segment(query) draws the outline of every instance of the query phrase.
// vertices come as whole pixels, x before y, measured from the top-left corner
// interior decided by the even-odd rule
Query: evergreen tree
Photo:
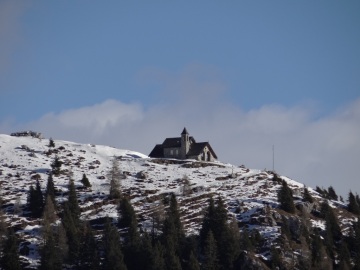
[[[109,197],[111,199],[120,199],[121,197],[121,180],[123,177],[119,167],[119,163],[117,159],[115,157],[112,162],[112,166],[107,176],[110,182],[110,186]]]
[[[18,241],[13,229],[9,229],[7,233],[7,235],[2,252],[2,256],[0,262],[3,270],[19,270],[21,269],[18,250]]]
[[[215,206],[215,204],[213,199],[212,196],[209,200],[209,205],[205,213],[200,231],[200,234],[201,246],[204,246],[206,238],[207,238],[209,231],[216,229],[215,226],[214,222],[216,213]]]
[[[55,144],[53,139],[51,138],[50,137],[48,147],[53,148],[55,147]]]
[[[161,237],[165,250],[165,259],[166,269],[181,269],[180,258],[182,255],[184,239],[185,235],[184,234],[182,225],[180,219],[180,214],[178,208],[176,197],[174,194],[171,194],[170,203],[163,226],[163,231]]]
[[[54,234],[50,233],[47,238],[43,247],[41,250],[41,258],[40,263],[39,270],[61,270],[62,268],[62,259],[58,252],[57,253],[56,245],[56,241],[54,238]]]
[[[88,178],[87,178],[85,174],[84,173],[81,180],[81,184],[82,183],[84,187],[89,188],[91,187],[91,185]]]
[[[152,262],[150,265],[149,269],[152,270],[165,270],[166,268],[165,261],[164,256],[165,258],[164,250],[163,246],[158,241],[154,244],[152,258]]]
[[[79,264],[79,269],[88,270],[95,270],[99,269],[100,266],[99,261],[100,258],[98,253],[96,240],[92,229],[89,224],[85,224],[84,227],[81,242],[81,246]]]
[[[253,251],[253,248],[252,243],[249,237],[249,234],[247,229],[244,229],[241,235],[240,236],[240,250],[245,251]]]
[[[57,218],[56,211],[50,196],[49,195],[46,199],[46,201],[43,213],[43,222],[42,220],[44,234],[46,234],[50,233],[51,228],[51,224],[55,222]]]
[[[129,200],[125,196],[121,200],[119,207],[119,215],[120,217],[118,221],[120,228],[124,228],[126,232],[124,235],[124,253],[125,263],[129,270],[134,269],[141,269],[142,263],[139,259],[141,256],[141,248],[140,235],[138,231],[136,217],[135,212]]]
[[[325,221],[325,244],[327,247],[328,251],[332,256],[333,250],[333,246],[337,241],[341,240],[342,236],[341,230],[336,216],[335,215],[332,209],[328,204],[327,202],[323,202],[321,206],[321,212],[324,217]]]
[[[103,239],[104,251],[103,270],[126,270],[127,268],[124,262],[124,257],[121,248],[120,240],[120,236],[116,228],[111,224],[109,220],[108,220],[105,225]]]
[[[80,208],[78,204],[76,191],[75,186],[70,174],[69,178],[68,191],[69,189],[68,196],[68,201],[64,203],[64,209],[62,219],[62,223],[64,227],[68,241],[69,251],[69,259],[71,263],[76,263],[79,257],[80,251],[81,238],[81,234],[80,230],[82,226],[80,220]]]
[[[64,233],[62,225],[50,228],[44,235],[44,243],[40,250],[40,254],[41,256],[39,270],[62,270],[62,264],[67,255],[67,247],[65,243],[67,239],[64,239]]]
[[[53,203],[54,207],[56,207],[55,192],[55,187],[54,185],[52,172],[50,172],[47,180],[47,184],[45,194],[45,198],[47,198],[49,196]]]
[[[36,187],[35,192],[36,196],[35,197],[37,210],[35,212],[36,217],[41,217],[43,212],[44,206],[44,198],[42,193],[40,184],[38,180],[36,182]]]
[[[194,254],[195,253],[191,251],[188,264],[186,269],[189,270],[200,270],[200,265],[198,261],[198,260]]]
[[[58,176],[60,174],[62,163],[59,158],[58,156],[55,156],[54,160],[51,164],[52,172],[53,175]]]
[[[293,200],[293,196],[292,191],[288,186],[285,180],[282,181],[282,186],[279,191],[278,194],[278,200],[280,204],[281,209],[289,213],[294,213],[295,211],[295,206]]]
[[[359,215],[360,213],[360,208],[355,196],[354,195],[350,190],[348,200],[349,201],[348,206],[348,211],[353,213],[357,215]]]
[[[333,187],[331,185],[328,189],[328,198],[332,200],[336,200],[336,201],[338,200],[338,196],[335,191]]]
[[[78,203],[77,196],[77,195],[74,182],[72,178],[69,178],[68,189],[68,199],[67,204],[68,206],[75,223],[77,223],[74,225],[78,225],[79,221],[80,213],[81,211]]]
[[[35,188],[31,185],[29,190],[27,202],[28,204],[28,208],[30,211],[32,217],[36,218],[40,218],[42,215],[44,204],[43,193],[42,195],[40,184],[38,180],[37,180],[36,184],[36,188],[34,189]]]
[[[213,234],[211,230],[210,230],[206,238],[204,248],[204,261],[202,267],[203,270],[215,270],[220,269],[218,261],[218,255],[216,242]]]
[[[303,200],[305,202],[313,203],[314,201],[314,200],[310,193],[309,192],[307,187],[304,187],[304,191]]]
[[[271,255],[271,269],[280,269],[278,268],[282,266],[281,256],[280,258],[280,253],[277,248],[272,247],[270,251]]]

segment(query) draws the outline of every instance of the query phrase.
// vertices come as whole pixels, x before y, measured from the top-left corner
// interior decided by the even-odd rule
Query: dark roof
[[[188,153],[187,152],[187,156],[196,156],[200,155],[205,147],[206,146],[207,146],[215,159],[217,159],[217,157],[215,153],[212,148],[208,142],[198,142],[200,143],[195,143],[191,144],[191,147]]]
[[[163,158],[164,156],[163,148],[161,144],[157,144],[154,148],[149,155],[149,157],[158,158]]]
[[[166,138],[163,143],[162,146],[164,148],[181,147],[181,138],[179,137],[175,137],[177,138]]]
[[[184,128],[181,134],[181,135],[185,134],[189,134],[185,127]]]

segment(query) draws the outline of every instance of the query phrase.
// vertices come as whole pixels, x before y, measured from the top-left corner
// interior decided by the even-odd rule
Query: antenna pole
[[[275,153],[274,146],[273,144],[272,148],[273,152],[272,150],[273,154],[273,169],[272,167],[273,172],[275,172],[274,167],[274,162],[275,156],[274,151]]]

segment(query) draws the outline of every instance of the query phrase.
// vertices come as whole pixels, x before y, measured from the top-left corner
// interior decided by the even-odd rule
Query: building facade
[[[149,156],[153,158],[165,158],[188,159],[192,159],[206,161],[213,161],[217,160],[217,156],[208,142],[196,142],[194,138],[187,132],[186,128],[184,128],[181,134],[181,137],[170,138],[166,138],[162,144],[157,144],[151,152]]]

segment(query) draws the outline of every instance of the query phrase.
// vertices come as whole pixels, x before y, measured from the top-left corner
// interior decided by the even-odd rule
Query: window
[[[179,153],[177,148],[175,151],[176,155],[180,154]]]
[[[171,148],[170,153],[170,155],[173,155],[173,150]]]

